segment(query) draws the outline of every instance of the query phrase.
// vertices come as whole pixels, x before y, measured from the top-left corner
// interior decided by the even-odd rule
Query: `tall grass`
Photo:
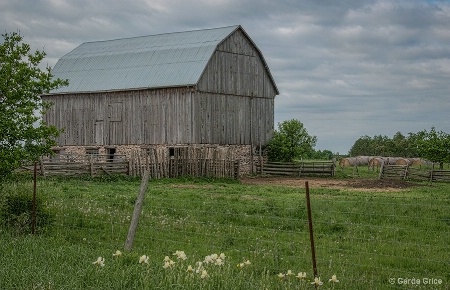
[[[139,179],[72,179],[48,178],[39,180],[38,192],[57,219],[51,228],[37,236],[20,236],[0,226],[0,289],[282,289],[314,289],[310,246],[304,193],[304,189],[272,186],[243,185],[236,181],[195,179],[152,180],[146,195],[132,252],[113,258],[113,253],[123,248],[140,183]],[[373,192],[319,188],[311,188],[314,229],[319,275],[324,283],[322,289],[404,289],[401,278],[434,278],[443,281],[429,289],[446,289],[450,283],[449,268],[450,184],[427,184],[396,192],[381,191]],[[11,188],[31,191],[31,179],[4,183],[2,193]],[[223,265],[205,264],[205,257],[214,253],[226,255]],[[174,254],[178,249],[185,252],[188,260],[179,260]],[[197,263],[201,261],[209,276],[202,278]],[[176,263],[172,267],[164,268],[164,260],[166,256]],[[106,258],[104,267],[93,264],[98,257]],[[149,255],[149,263],[138,264],[141,255]],[[338,276],[339,283],[327,282],[334,273]],[[298,272],[307,272],[307,279],[295,278]],[[187,271],[190,264],[195,272]],[[286,275],[290,269],[294,275]]]

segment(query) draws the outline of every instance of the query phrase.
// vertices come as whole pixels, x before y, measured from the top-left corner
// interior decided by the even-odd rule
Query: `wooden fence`
[[[239,162],[234,160],[225,160],[212,158],[196,158],[196,159],[173,157],[161,158],[157,159],[153,158],[147,152],[142,154],[133,154],[130,159],[123,155],[76,155],[70,154],[49,158],[42,159],[38,165],[38,170],[41,175],[46,176],[58,175],[61,176],[75,176],[84,175],[97,176],[106,174],[111,175],[115,174],[135,176],[142,176],[147,169],[151,178],[157,179],[187,176],[202,177],[232,178],[237,179],[239,174]],[[23,166],[23,169],[29,170],[33,170],[33,166]]]
[[[233,160],[201,159],[170,159],[160,162],[151,161],[147,158],[143,158],[131,159],[129,166],[129,175],[134,176],[141,176],[146,170],[149,171],[150,176],[155,179],[180,177],[184,176],[201,177],[230,178],[237,179],[239,175],[239,161]]]
[[[334,176],[335,172],[336,165],[334,161],[310,161],[306,162],[302,161],[303,162],[269,162],[263,163],[261,171],[262,174],[275,175],[295,176],[314,175],[325,175]]]
[[[429,169],[425,169],[417,168],[406,165],[382,165],[380,171],[379,177],[381,178],[404,179],[408,179],[420,181],[441,181],[450,182],[450,170],[437,170],[433,168]]]
[[[128,175],[129,171],[129,162],[124,155],[115,155],[113,159],[111,155],[94,155],[86,154],[88,155],[70,154],[61,154],[51,157],[45,157],[41,159],[37,166],[37,169],[40,174],[44,176],[71,176],[88,175],[92,176],[122,174],[123,175]],[[24,165],[21,169],[29,170],[33,170],[34,166],[30,165]]]

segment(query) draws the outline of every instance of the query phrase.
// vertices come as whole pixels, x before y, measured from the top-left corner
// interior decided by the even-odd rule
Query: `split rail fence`
[[[408,179],[420,181],[439,181],[450,182],[450,170],[438,170],[433,168],[429,169],[425,169],[412,167],[405,165],[382,165],[380,171],[379,178],[404,179]]]
[[[334,176],[335,172],[336,165],[334,161],[310,161],[306,162],[302,161],[303,162],[267,162],[263,164],[261,172],[262,174],[275,175],[295,176],[314,175],[323,175]]]

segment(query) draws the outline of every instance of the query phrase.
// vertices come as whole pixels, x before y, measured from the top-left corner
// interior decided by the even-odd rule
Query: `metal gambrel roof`
[[[82,44],[62,57],[53,68],[52,73],[55,78],[68,79],[69,85],[49,92],[52,94],[65,93],[109,91],[148,88],[155,88],[181,86],[193,86],[197,83],[216,48],[223,40],[236,30],[242,28],[238,25],[226,27],[155,35],[106,41],[88,42]]]

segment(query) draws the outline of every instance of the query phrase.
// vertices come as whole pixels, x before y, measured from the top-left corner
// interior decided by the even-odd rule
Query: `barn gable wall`
[[[198,90],[205,92],[209,92],[245,96],[250,96],[264,98],[274,98],[277,93],[268,71],[256,48],[241,30],[237,30],[221,43],[213,54],[204,71],[197,85]]]
[[[238,29],[221,43],[215,51],[196,87],[204,98],[210,98],[212,103],[222,102],[222,104],[210,110],[214,113],[206,123],[211,123],[216,129],[213,136],[210,136],[213,143],[226,144],[247,144],[264,145],[270,140],[274,127],[274,101],[277,91],[274,85],[257,49],[242,31]],[[234,122],[236,126],[229,126]],[[225,143],[230,141],[234,143]]]

